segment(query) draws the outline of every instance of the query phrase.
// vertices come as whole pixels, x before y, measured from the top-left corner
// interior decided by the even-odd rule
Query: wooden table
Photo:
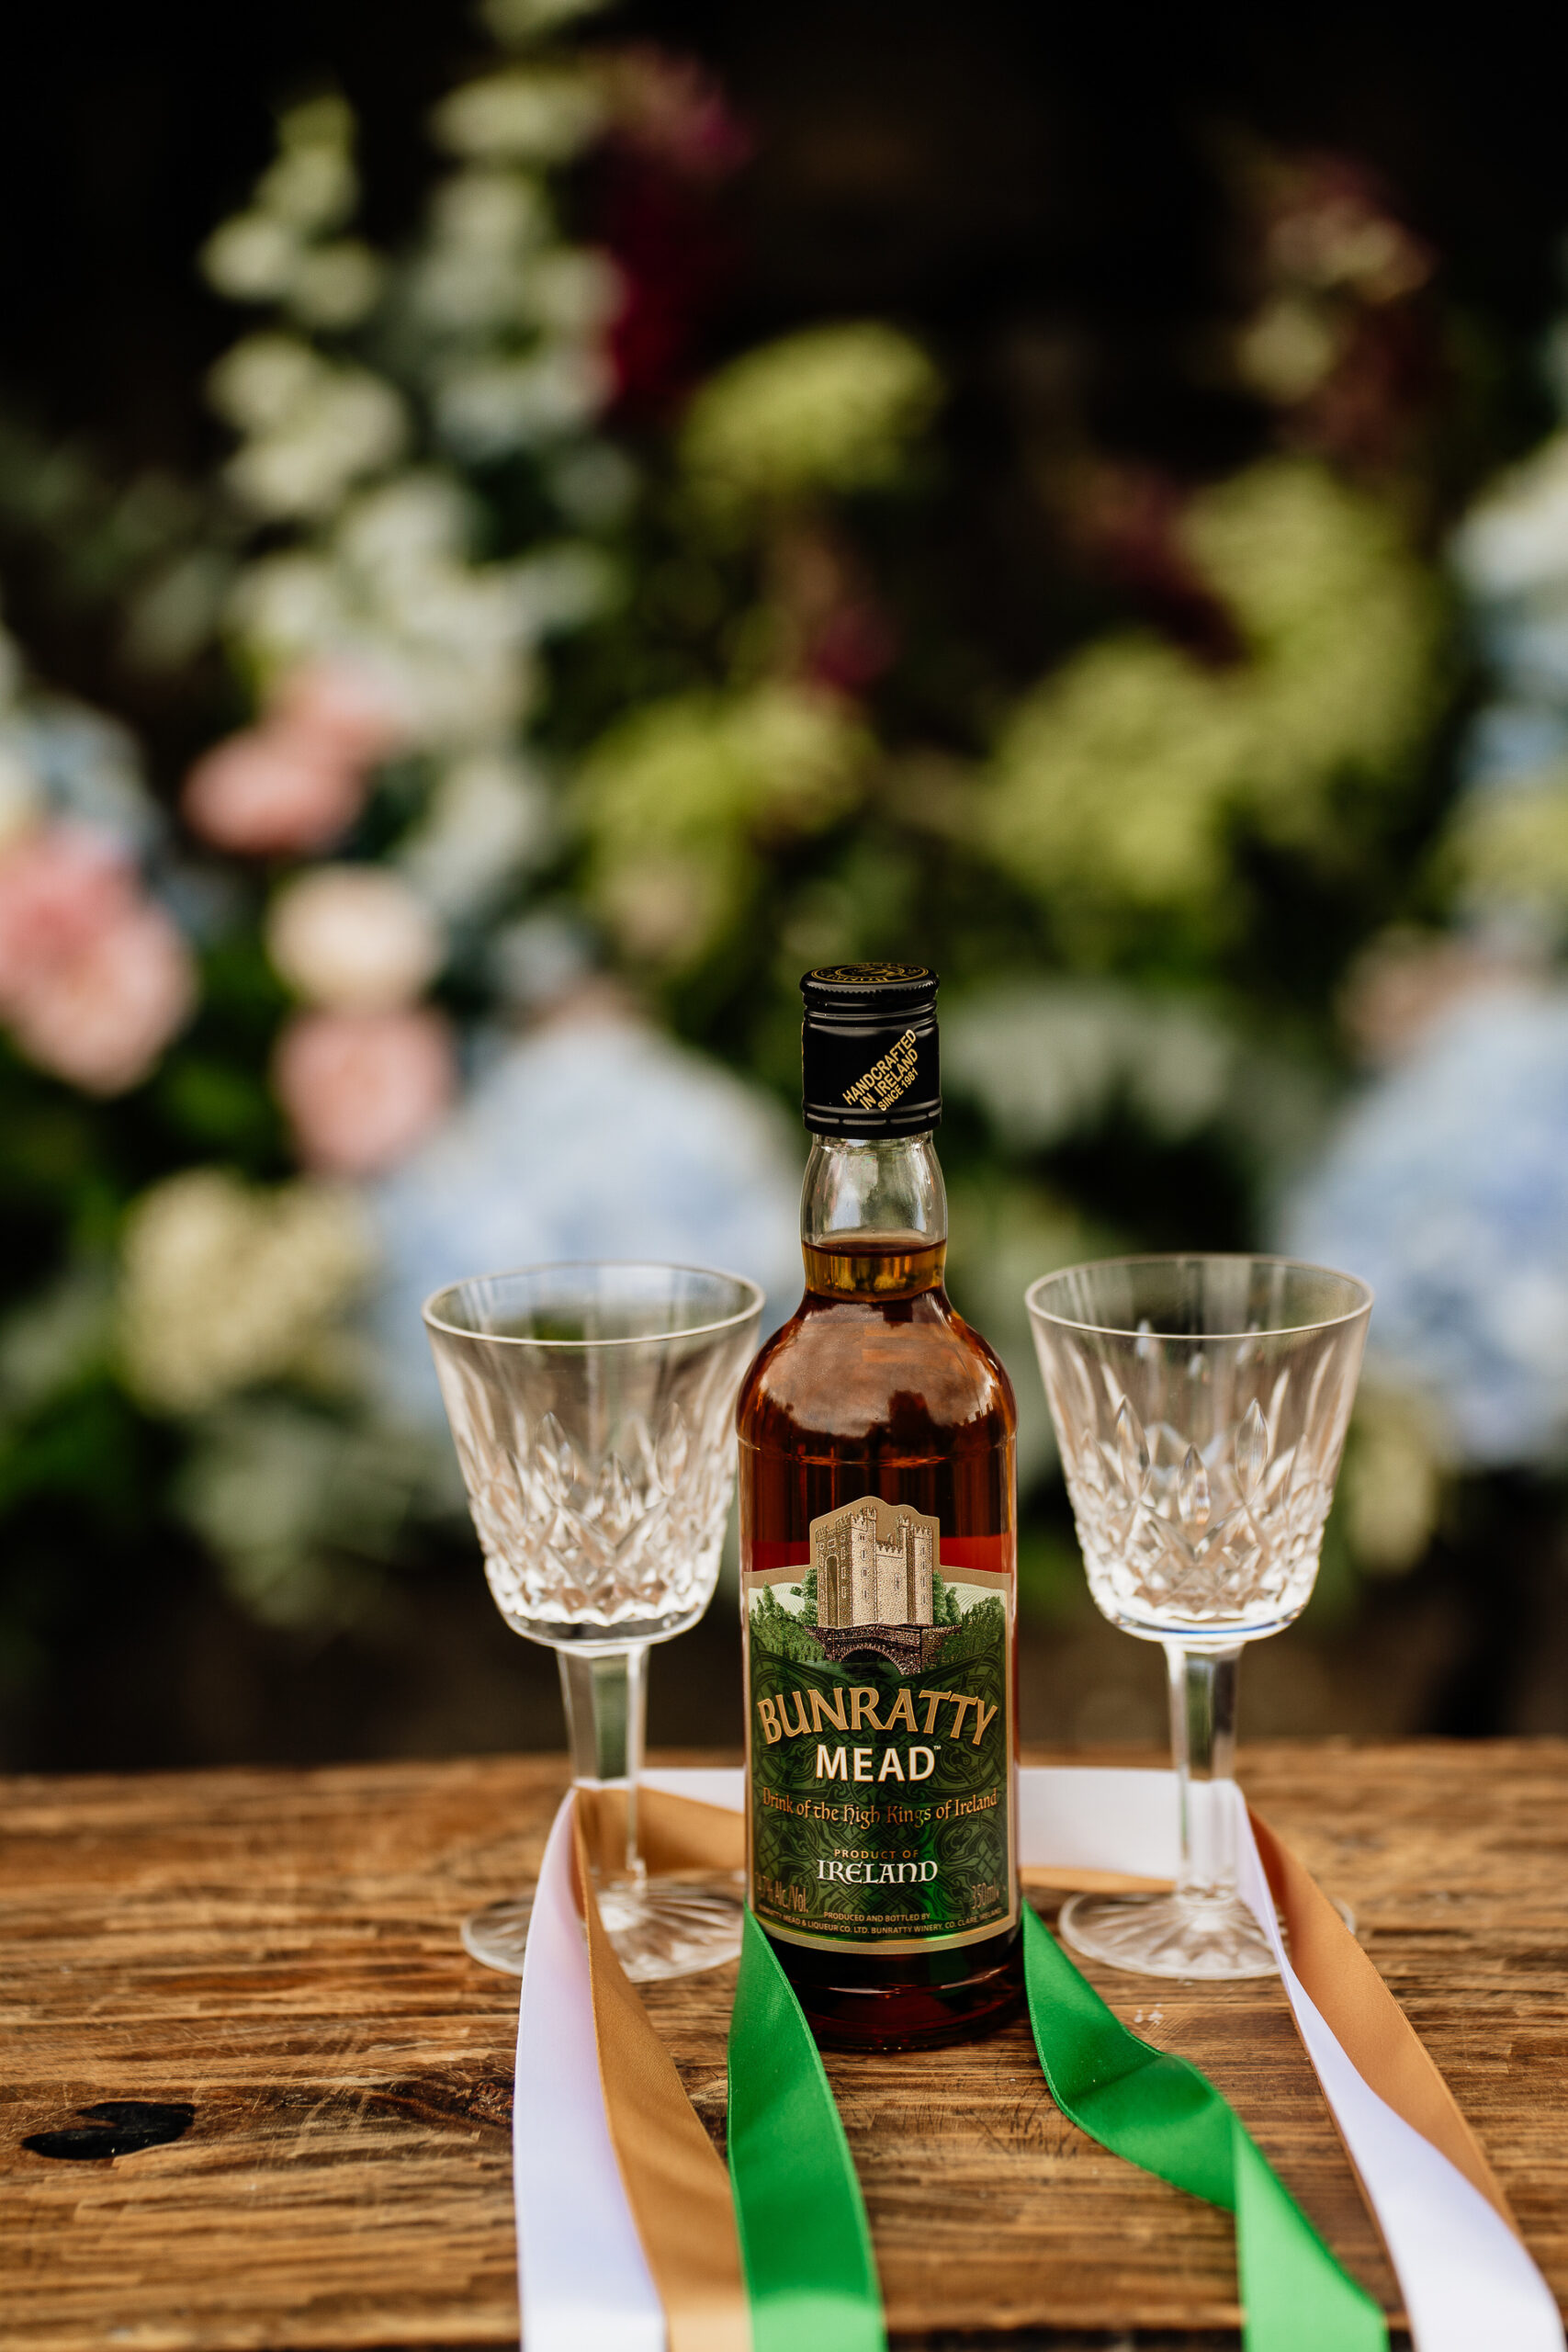
[[[533,1759],[7,1782],[0,1798],[0,2340],[9,2352],[265,2346],[268,2352],[515,2343],[517,2325],[508,2128],[517,1985],[468,1962],[455,1939],[460,1913],[514,1886],[534,1866],[565,1775],[558,1760]],[[1330,1891],[1354,1905],[1371,1952],[1432,2050],[1503,2179],[1527,2238],[1561,2298],[1568,2290],[1568,1741],[1481,1746],[1267,1746],[1247,1754],[1245,1784]],[[1008,2329],[1011,2346],[1197,2346],[1237,2340],[1230,2221],[1097,2150],[1052,2107],[1022,2027],[975,2050],[829,2063],[866,2191],[896,2340],[951,2348]],[[1397,2295],[1275,1984],[1188,1988],[1103,1975],[1100,1989],[1138,2030],[1192,2056],[1234,2100],[1311,2216],[1392,2311]],[[649,2004],[716,2139],[723,2132],[723,2040],[734,1973],[728,1969],[649,1991]],[[180,2139],[111,2159],[58,2160],[23,2147],[104,2100],[186,2103],[195,2118]]]

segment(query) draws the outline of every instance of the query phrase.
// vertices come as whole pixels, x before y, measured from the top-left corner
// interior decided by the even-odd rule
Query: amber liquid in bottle
[[[1015,1407],[1007,1374],[986,1343],[953,1308],[944,1292],[945,1202],[929,1136],[869,1147],[818,1146],[812,1163],[829,1162],[827,1180],[815,1188],[827,1215],[814,1217],[810,1171],[802,1230],[807,1287],[796,1315],[765,1345],[748,1375],[739,1405],[743,1560],[752,1557],[752,1544],[804,1544],[813,1520],[869,1495],[939,1519],[943,1537],[1003,1536],[1014,1532]],[[991,1937],[929,1951],[824,1951],[769,1937],[819,2041],[837,2047],[885,2050],[947,2044],[979,2038],[1017,2012],[1022,1999],[1020,1929],[1016,1920]],[[895,1209],[902,1193],[926,1227],[822,1230],[833,1213],[832,1156],[847,1149],[883,1159],[882,1180],[860,1191],[862,1207]]]

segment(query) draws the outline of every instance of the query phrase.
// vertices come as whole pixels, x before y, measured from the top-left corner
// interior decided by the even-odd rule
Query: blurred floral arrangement
[[[1027,1482],[1051,1465],[1020,1300],[1030,1275],[1103,1247],[1290,1236],[1379,1283],[1383,1355],[1345,1482],[1344,1577],[1410,1566],[1466,1463],[1553,1460],[1568,1417],[1568,1198],[1555,1142],[1568,1117],[1568,1017],[1544,972],[1568,907],[1568,437],[1489,492],[1461,530],[1450,573],[1423,461],[1444,399],[1433,257],[1352,164],[1237,152],[1240,293],[1201,363],[1254,419],[1247,453],[1198,482],[1101,450],[1082,420],[1020,395],[1014,495],[1041,518],[1041,605],[1068,616],[1004,656],[951,586],[942,526],[964,498],[942,356],[886,321],[809,322],[714,362],[704,332],[725,265],[724,200],[752,137],[700,66],[600,29],[592,0],[487,0],[491,58],[434,109],[439,167],[416,238],[389,254],[359,234],[355,119],[331,94],[283,113],[275,161],[200,256],[209,284],[252,316],[209,383],[232,443],[220,479],[154,501],[104,575],[144,659],[222,679],[198,755],[152,790],[125,729],[49,692],[8,639],[0,648],[0,984],[13,1257],[0,1333],[0,1494],[20,1535],[0,1611],[1,1668],[24,1684],[73,1601],[28,1511],[77,1511],[82,1552],[196,1545],[240,1607],[281,1628],[352,1623],[459,1504],[416,1315],[423,1293],[473,1266],[578,1252],[699,1256],[757,1274],[781,1314],[794,1302],[797,973],[823,959],[920,950],[942,967],[956,1291],[1015,1362]],[[1497,689],[1471,727],[1451,811],[1441,783],[1462,605]],[[1519,1198],[1493,1200],[1486,1138],[1512,1120]],[[1334,1127],[1357,1049],[1384,1069]],[[50,511],[92,512],[93,483],[77,471]]]
[[[1345,1016],[1374,1076],[1348,1107],[1289,1210],[1291,1238],[1302,1250],[1355,1261],[1379,1290],[1374,1365],[1385,1399],[1405,1426],[1406,1479],[1435,1492],[1461,1474],[1522,1468],[1560,1477],[1568,1458],[1568,1194],[1560,1140],[1568,1111],[1568,1001],[1560,960],[1568,938],[1568,428],[1561,422],[1541,446],[1483,489],[1452,538],[1451,560],[1483,688],[1458,745],[1458,792],[1427,853],[1426,916],[1372,938],[1346,976]],[[1544,373],[1560,418],[1568,414],[1568,325],[1549,335]],[[1414,1514],[1413,1540],[1432,1524]]]

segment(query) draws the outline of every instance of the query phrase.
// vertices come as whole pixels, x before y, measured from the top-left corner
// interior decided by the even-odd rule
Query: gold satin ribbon
[[[739,1871],[745,1868],[745,1826],[741,1813],[641,1785],[637,1793],[639,1844],[652,1871]]]
[[[1485,2155],[1429,2053],[1376,1969],[1303,1865],[1264,1820],[1247,1808],[1268,1883],[1285,1922],[1292,1962],[1299,1979],[1354,2066],[1378,2096],[1452,2164],[1518,2235],[1517,2225]]]
[[[670,2352],[750,2352],[751,2335],[728,2177],[608,1939],[592,1896],[587,1843],[608,1859],[625,1852],[624,1798],[613,1791],[579,1792],[575,1826],[579,1902],[583,1896],[596,2037],[610,2134],[644,2251],[666,2311]],[[1292,1965],[1308,1995],[1370,2087],[1461,2172],[1518,2235],[1517,2226],[1484,2154],[1430,2055],[1375,1968],[1303,1864],[1265,1821],[1248,1811],[1268,1881],[1287,1926]],[[661,1872],[736,1871],[744,1864],[744,1824],[736,1812],[644,1786],[637,1791],[639,1845],[650,1870]],[[1135,1890],[1169,1884],[1115,1873],[1042,1867],[1024,1870],[1025,1882],[1055,1887]],[[1356,2176],[1375,2226],[1377,2213]]]
[[[596,2044],[609,2132],[642,2248],[665,2312],[668,2352],[752,2352],[750,2315],[728,2172],[681,2084],[676,2069],[612,1947],[594,1896],[580,1799],[573,1821],[577,1896],[585,1921]]]
[[[651,1875],[740,1871],[745,1868],[744,1822],[740,1813],[639,1784],[637,1792],[637,1848],[643,1862]],[[625,1791],[617,1787],[578,1787],[575,1806],[594,1868],[602,1877],[613,1880],[625,1874],[626,1847]]]

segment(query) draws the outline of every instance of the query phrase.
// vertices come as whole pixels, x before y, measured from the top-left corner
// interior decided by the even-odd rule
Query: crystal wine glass
[[[1306,1264],[1242,1254],[1127,1258],[1069,1268],[1038,1280],[1025,1295],[1093,1599],[1112,1623],[1165,1647],[1180,1804],[1181,1870],[1171,1894],[1072,1897],[1060,1913],[1062,1935],[1077,1951],[1122,1970],[1161,1976],[1227,1980],[1275,1973],[1266,1939],[1236,1893],[1233,1806],[1223,1788],[1233,1771],[1237,1667],[1242,1645],[1290,1625],[1310,1597],[1354,1395],[1373,1296],[1359,1279]]]
[[[576,1789],[585,1793],[601,1916],[629,1975],[643,1982],[715,1965],[739,1951],[741,1915],[739,1895],[648,1877],[638,1853],[636,1793],[643,1750],[648,1647],[685,1632],[704,1614],[715,1589],[735,1475],[734,1407],[740,1377],[755,1349],[763,1297],[756,1283],[732,1274],[665,1264],[577,1261],[465,1280],[433,1295],[423,1310],[494,1600],[513,1631],[557,1649]],[[519,1973],[531,1905],[520,1898],[493,1905],[463,1922],[463,1941],[474,1958]]]

